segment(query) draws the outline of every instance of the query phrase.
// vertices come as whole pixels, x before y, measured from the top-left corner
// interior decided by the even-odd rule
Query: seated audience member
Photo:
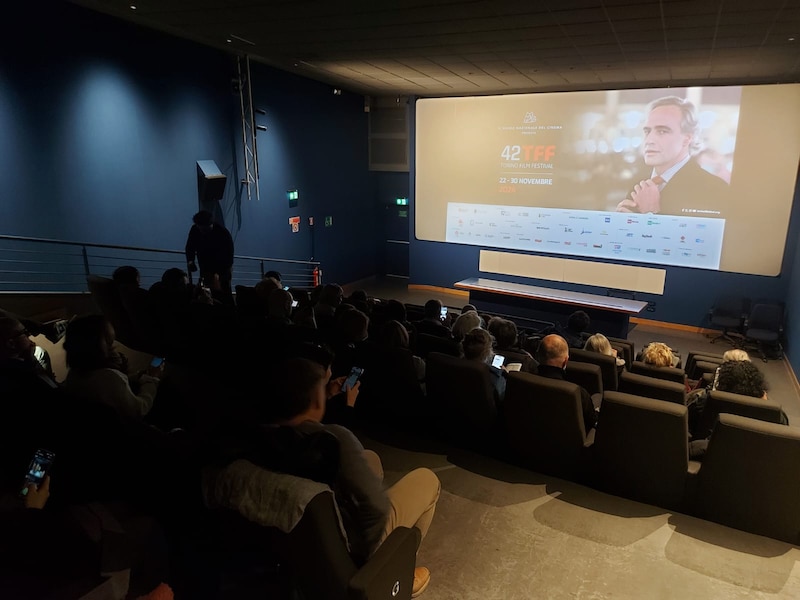
[[[341,305],[343,298],[343,289],[337,284],[326,284],[322,289],[315,307],[315,314],[319,320],[320,317],[333,318],[337,308]]]
[[[459,342],[463,340],[467,333],[476,328],[483,328],[484,324],[483,319],[474,311],[470,311],[460,314],[452,326],[452,338]]]
[[[0,513],[0,596],[4,598],[67,598],[60,593],[75,586],[76,582],[96,582],[90,585],[97,585],[101,580],[103,546],[109,542],[103,537],[106,532],[104,524],[83,522],[75,516],[79,511],[47,508],[51,476],[47,475],[41,485],[28,484],[23,499],[4,498]],[[128,583],[129,597],[169,600],[173,598],[170,588],[161,582],[167,578],[166,542],[157,526],[152,521],[146,524],[155,532],[143,535],[138,530],[133,536],[137,542],[126,544],[124,551],[132,560]],[[81,512],[101,511],[111,515],[108,508],[92,505],[90,509],[80,508]],[[140,595],[159,588],[160,596]],[[116,531],[110,535],[117,536],[116,545],[122,544],[119,535]],[[98,514],[93,512],[92,517],[99,519]]]
[[[48,353],[29,338],[32,334],[24,323],[15,317],[7,316],[0,316],[0,343],[4,344],[0,352],[0,370],[5,378],[14,378],[14,373],[18,371],[24,380],[31,374],[35,374],[38,378],[44,376],[47,386],[55,387],[55,378]]]
[[[399,322],[408,330],[409,334],[414,330],[414,326],[407,320],[407,314],[405,306],[403,303],[395,299],[390,299],[385,303],[384,316],[387,321],[392,320]]]
[[[136,287],[140,287],[140,274],[137,268],[129,265],[124,265],[115,269],[112,275],[112,279],[116,285],[132,285]]]
[[[680,358],[674,354],[671,348],[665,344],[660,342],[650,342],[642,351],[641,356],[641,360],[647,364],[657,367],[677,367],[680,363]]]
[[[744,360],[731,359],[724,362],[718,367],[714,390],[758,398],[768,399],[767,390],[767,384],[761,371],[748,358]],[[693,438],[689,445],[690,458],[697,460],[702,460],[708,445],[708,441],[711,431],[698,431],[697,426],[701,421],[702,413],[705,408],[708,390],[704,388],[692,393],[687,400],[689,407],[689,428]],[[789,419],[785,412],[781,411],[781,422],[785,425],[789,425]],[[740,353],[732,356],[742,356]]]
[[[431,335],[448,339],[452,339],[452,331],[442,322],[441,315],[442,304],[439,300],[431,299],[424,306],[424,315],[423,319],[414,323],[414,326],[418,334],[424,334]]]
[[[408,331],[399,321],[393,320],[385,322],[381,329],[380,336],[380,344],[386,349],[400,348],[410,350],[410,343]],[[426,364],[424,360],[418,356],[413,355],[413,359],[418,381],[423,382],[425,378]]]
[[[518,338],[519,336],[516,324],[510,320],[499,317],[493,317],[487,326],[488,331],[494,336],[496,343],[495,353],[505,356],[505,365],[517,362],[521,363],[520,371],[535,373],[538,366],[538,362],[533,357],[530,353],[518,346]]]
[[[51,343],[56,344],[63,338],[68,320],[61,319],[43,323],[37,320],[21,316],[10,311],[0,308],[0,318],[11,318],[20,321],[32,336],[44,335]]]
[[[341,426],[322,424],[329,392],[326,388],[330,375],[320,364],[302,358],[294,358],[281,363],[273,380],[276,386],[273,403],[277,416],[276,425],[289,427],[302,436],[326,434],[332,435],[339,448],[339,465],[334,471],[334,481],[326,481],[333,489],[353,556],[357,563],[363,564],[397,526],[417,527],[424,538],[432,521],[441,487],[437,477],[430,469],[420,468],[411,472],[385,490],[382,482],[383,470],[379,457],[373,452],[365,450],[360,442],[351,431]],[[416,567],[411,597],[417,597],[428,585],[430,578],[428,568]],[[359,389],[355,387],[347,392],[349,404],[354,404]],[[264,434],[270,436],[270,428],[265,428]]]
[[[271,277],[265,277],[254,286],[255,293],[261,305],[262,314],[266,314],[268,301],[271,294],[274,290],[283,289],[279,281]]]
[[[466,304],[462,307],[461,314],[471,311],[477,312],[477,308],[474,305],[470,304]]]
[[[718,374],[715,387],[720,391],[760,398],[767,399],[767,385],[763,375],[756,365],[748,360],[730,360],[723,363],[718,370]]]
[[[366,291],[362,290],[355,290],[342,302],[346,302],[368,315],[371,313],[371,309]]]
[[[16,494],[24,470],[37,447],[52,449],[53,441],[60,425],[54,416],[62,402],[59,386],[51,371],[44,369],[34,356],[36,345],[30,338],[27,330],[19,320],[7,317],[0,317],[0,397],[3,401],[3,414],[0,420],[0,489],[12,489]],[[23,432],[25,443],[21,443]]]
[[[279,327],[286,326],[291,324],[292,304],[294,299],[291,293],[282,289],[275,289],[269,295],[267,302],[267,320],[268,324]]]
[[[282,277],[281,273],[275,270],[270,270],[264,273],[264,278],[271,278],[276,281],[283,287],[282,281]]]
[[[567,341],[570,347],[582,349],[584,346],[590,324],[590,317],[585,311],[579,310],[569,315],[566,329],[564,331],[564,337]]]
[[[69,325],[64,345],[69,370],[64,386],[67,393],[86,399],[107,404],[123,415],[138,418],[145,416],[151,410],[156,395],[163,367],[150,367],[138,377],[138,394],[132,390],[128,376],[119,369],[119,364],[115,360],[112,349],[115,339],[114,329],[103,315],[89,315],[74,319]]]
[[[625,365],[625,360],[617,355],[617,350],[612,347],[607,337],[600,333],[598,333],[589,337],[586,341],[584,348],[586,350],[595,352],[609,356],[613,356],[616,361],[616,365],[619,371],[622,371]]]
[[[750,358],[747,352],[741,349],[731,349],[723,353],[722,357],[723,363],[731,361],[750,361]],[[712,389],[718,389],[718,382],[720,369],[718,367],[715,371],[714,377],[712,385]]]
[[[538,350],[538,356],[539,364],[537,372],[540,376],[554,379],[565,380],[565,371],[569,356],[569,346],[564,338],[556,334],[549,334],[541,340]],[[597,423],[597,414],[590,395],[586,389],[579,386],[581,393],[581,400],[585,431],[586,435]]]
[[[466,334],[461,343],[463,351],[464,359],[483,363],[491,376],[495,394],[495,402],[498,407],[502,404],[505,395],[506,381],[504,374],[504,369],[492,366],[494,355],[493,348],[494,340],[491,334],[486,330],[479,328],[474,328]]]

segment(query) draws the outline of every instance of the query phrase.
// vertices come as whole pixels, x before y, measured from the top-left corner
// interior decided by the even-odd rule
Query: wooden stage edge
[[[630,322],[637,324],[647,325],[669,329],[695,333],[719,335],[722,332],[719,330],[709,329],[700,327],[674,323],[664,322],[636,317],[630,317]],[[408,284],[408,289],[436,292],[451,295],[457,295],[462,297],[469,298],[469,292],[465,290],[428,285],[416,284]]]

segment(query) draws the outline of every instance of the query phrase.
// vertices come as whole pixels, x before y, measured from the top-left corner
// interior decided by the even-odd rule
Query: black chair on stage
[[[736,296],[724,296],[717,299],[708,314],[709,323],[714,327],[718,327],[722,329],[722,333],[711,340],[711,344],[718,340],[723,339],[735,346],[739,345],[743,339],[743,328],[745,320],[749,310],[750,302],[748,298]]]

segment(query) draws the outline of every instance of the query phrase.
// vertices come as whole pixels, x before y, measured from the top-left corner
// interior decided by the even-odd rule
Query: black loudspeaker
[[[197,162],[198,200],[201,207],[223,199],[227,178],[219,169],[214,160],[202,160]]]

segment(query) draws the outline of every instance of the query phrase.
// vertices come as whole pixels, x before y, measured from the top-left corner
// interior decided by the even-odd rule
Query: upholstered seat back
[[[509,444],[513,453],[527,466],[541,472],[569,478],[581,478],[587,448],[592,442],[585,437],[580,388],[573,383],[520,372],[508,374],[504,407],[505,427]]]
[[[684,384],[634,373],[627,372],[623,372],[620,378],[619,391],[624,393],[658,399],[683,405],[685,404],[686,390]]]
[[[612,356],[605,355],[592,351],[576,349],[571,348],[569,352],[570,356],[570,361],[597,364],[601,369],[604,391],[618,391],[618,370],[616,364],[616,359]]]
[[[604,396],[593,447],[593,474],[598,487],[610,493],[668,508],[679,508],[683,503],[688,467],[688,415],[686,407],[674,403],[617,392],[607,392]]]
[[[436,352],[428,354],[426,373],[426,382],[428,401],[436,405],[442,416],[442,425],[451,440],[479,442],[474,436],[492,435],[497,425],[497,411],[493,386],[487,365],[475,361],[459,358]]]
[[[693,514],[728,526],[785,541],[795,545],[800,544],[800,482],[797,475],[800,471],[800,429],[724,413],[719,416],[698,476],[693,505]]]
[[[633,361],[630,366],[630,372],[647,376],[683,384],[686,376],[683,369],[668,367],[659,367],[651,365],[642,361]]]

